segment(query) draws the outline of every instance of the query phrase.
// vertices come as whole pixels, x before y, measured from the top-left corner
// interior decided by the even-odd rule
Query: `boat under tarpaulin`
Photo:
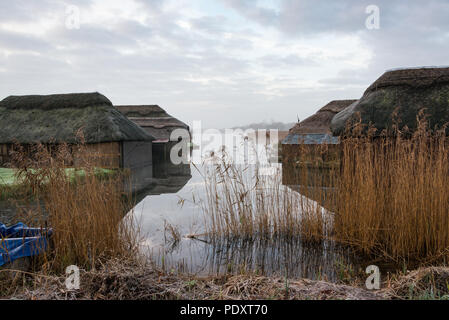
[[[38,255],[48,249],[48,239],[52,233],[52,229],[30,228],[22,223],[18,223],[7,228],[6,225],[0,223],[0,266],[13,262],[19,259]]]

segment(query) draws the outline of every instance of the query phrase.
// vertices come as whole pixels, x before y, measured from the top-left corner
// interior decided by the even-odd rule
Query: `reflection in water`
[[[338,247],[331,242],[325,241],[319,244],[311,244],[305,243],[298,239],[262,239],[251,241],[221,241],[208,243],[202,241],[186,239],[174,246],[160,247],[150,253],[157,265],[167,270],[172,270],[203,275],[217,275],[229,273],[236,274],[243,272],[249,272],[266,275],[285,276],[298,278],[323,279],[335,282],[338,278],[338,270],[341,265],[351,265],[357,262],[355,255],[348,249]]]
[[[300,238],[290,239],[262,239],[250,241],[237,240],[229,241],[210,241],[204,234],[204,218],[201,206],[201,197],[205,195],[205,186],[201,173],[202,168],[185,166],[179,167],[167,163],[167,170],[161,172],[156,184],[142,196],[142,200],[134,209],[133,214],[145,236],[145,241],[141,244],[145,251],[158,266],[167,270],[179,271],[203,275],[214,275],[227,273],[254,272],[261,274],[318,279],[337,280],[338,266],[342,265],[357,264],[355,255],[347,249],[344,249],[327,240],[317,244],[303,243]],[[181,236],[179,241],[174,240],[166,229],[167,223],[178,230]],[[197,235],[191,239],[186,235]],[[298,185],[297,190],[302,191]]]
[[[208,261],[206,263],[209,267],[209,273],[220,274],[228,272],[233,273],[238,273],[242,271],[250,271],[262,274],[269,275],[311,278],[314,279],[325,278],[331,281],[337,280],[336,267],[337,263],[349,264],[351,261],[351,253],[335,247],[331,242],[324,242],[312,245],[304,243],[299,239],[261,239],[254,241],[238,241],[213,243],[209,251]]]
[[[328,210],[332,211],[332,199],[335,191],[335,187],[337,182],[339,169],[339,167],[300,165],[298,163],[282,160],[282,184],[295,191],[315,201]]]
[[[151,195],[174,194],[181,190],[187,183],[192,177],[190,165],[186,164],[175,165],[168,161],[156,163],[154,167],[152,181],[151,185],[140,192],[136,196],[137,202],[142,201],[146,196]]]

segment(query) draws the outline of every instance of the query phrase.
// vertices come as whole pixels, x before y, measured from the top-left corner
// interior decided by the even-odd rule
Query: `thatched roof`
[[[334,135],[342,135],[346,126],[360,119],[365,126],[371,125],[376,128],[378,133],[384,130],[391,130],[395,122],[399,121],[399,130],[406,126],[412,131],[417,127],[417,116],[422,109],[428,116],[430,128],[439,128],[449,121],[449,67],[428,67],[426,68],[399,69],[386,72],[367,89],[360,100],[340,112],[332,119],[331,128]]]
[[[298,134],[331,134],[330,125],[331,121],[334,116],[339,112],[357,100],[335,100],[330,102],[313,115],[298,123],[292,128],[290,129],[289,133]]]
[[[422,68],[418,68],[398,69],[387,71],[371,85],[368,88],[365,93],[373,92],[382,88],[397,86],[405,86],[413,88],[419,88],[431,86],[440,83],[449,83],[449,67],[424,67]]]
[[[183,128],[188,130],[189,126],[183,122],[173,117],[158,105],[124,105],[120,106],[114,106],[129,119],[144,129],[150,134],[155,137],[156,141],[167,141],[170,139],[170,135],[172,131],[178,128]]]
[[[81,93],[46,95],[12,96],[6,98],[0,102],[0,143],[12,143],[16,142],[25,144],[38,142],[47,143],[56,143],[60,142],[75,143],[79,142],[76,135],[81,129],[86,143],[92,143],[122,141],[152,141],[154,138],[120,113],[104,95],[96,93]]]

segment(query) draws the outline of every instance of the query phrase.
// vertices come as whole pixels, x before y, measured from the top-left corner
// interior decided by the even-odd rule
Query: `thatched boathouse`
[[[138,189],[151,182],[152,172],[152,145],[153,137],[118,111],[107,98],[99,93],[76,93],[72,94],[9,96],[0,102],[0,166],[10,165],[10,152],[16,144],[28,147],[39,142],[50,147],[62,143],[66,143],[70,146],[80,143],[80,132],[93,165],[100,167],[113,168],[130,168],[133,179],[133,188]],[[77,155],[73,154],[73,162],[77,161]]]
[[[177,129],[182,129],[189,138],[190,140],[189,126],[183,122],[170,115],[158,105],[121,105],[115,107],[130,120],[138,125],[155,138],[153,142],[153,150],[155,171],[160,171],[156,167],[160,164],[162,164],[170,160],[170,151],[173,145],[178,142],[178,136],[172,137],[172,133]],[[162,165],[160,169],[164,169]]]
[[[312,149],[320,145],[335,145],[339,143],[339,137],[333,136],[330,127],[331,121],[336,114],[357,101],[358,100],[335,100],[330,102],[323,107],[315,114],[298,123],[292,128],[289,130],[289,134],[287,136],[282,142],[282,154],[283,158],[294,157],[298,156],[300,150],[299,146],[307,147]]]
[[[328,177],[329,172],[322,170],[337,166],[339,157],[339,137],[333,136],[330,129],[330,124],[333,117],[339,112],[357,100],[336,100],[330,102],[323,107],[315,114],[298,123],[290,130],[288,135],[282,142],[283,185],[303,185],[318,184],[321,186],[329,186],[330,184]]]
[[[417,127],[417,119],[422,111],[427,117],[428,124],[430,129],[439,129],[449,122],[449,67],[422,67],[418,68],[398,69],[385,72],[382,76],[369,86],[360,100],[338,113],[331,121],[331,129],[334,135],[344,135],[346,128],[351,128],[354,123],[359,121],[366,128],[371,125],[378,134],[391,132],[395,125],[402,131],[406,129],[412,133]]]

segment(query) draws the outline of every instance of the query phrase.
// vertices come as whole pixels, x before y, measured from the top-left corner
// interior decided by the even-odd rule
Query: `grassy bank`
[[[40,175],[40,169],[27,168],[25,172],[24,168],[20,170],[16,168],[0,168],[0,201],[10,200],[11,199],[18,200],[31,197],[33,196],[35,186],[30,184],[30,181],[27,181],[27,177],[32,176],[36,177]],[[117,169],[95,168],[90,168],[88,173],[84,168],[75,168],[64,168],[64,172],[71,183],[76,183],[85,176],[93,173],[98,179],[108,179],[121,174]],[[39,183],[45,183],[48,179],[44,179]]]
[[[0,185],[5,186],[17,186],[21,184],[21,178],[19,175],[20,170],[15,168],[0,168]],[[70,180],[74,182],[80,177],[86,176],[86,170],[81,168],[64,168],[65,173]],[[117,170],[102,168],[91,168],[96,176],[100,177],[106,177],[115,175]],[[40,170],[36,169],[29,168],[30,173],[36,175]]]
[[[15,184],[16,179],[15,176],[16,170],[8,168],[0,168],[0,184],[6,186]]]
[[[51,275],[40,273],[29,273],[21,278],[27,280],[16,285],[13,295],[0,295],[1,298],[27,299],[34,300],[46,299],[65,300],[87,299],[102,300],[199,300],[236,300],[240,299],[249,300],[259,300],[264,299],[273,300],[449,300],[449,290],[447,286],[449,279],[449,268],[439,267],[422,268],[406,273],[399,273],[383,277],[380,290],[367,290],[364,285],[364,279],[359,279],[350,284],[342,282],[332,283],[320,280],[295,279],[248,274],[199,277],[182,274],[162,272],[147,264],[114,259],[109,259],[94,269],[80,271],[80,289],[68,290],[65,286],[65,276]]]
[[[21,290],[15,294],[15,298],[24,299],[124,299],[152,300],[157,299],[226,299],[230,300],[241,299],[369,299],[384,299],[382,295],[359,288],[342,284],[334,284],[322,281],[315,281],[304,279],[289,279],[248,274],[207,277],[198,277],[179,274],[161,272],[147,265],[137,264],[127,264],[122,261],[111,260],[101,268],[89,271],[81,271],[81,285],[79,290],[67,290],[64,285],[65,278],[53,276],[44,278],[40,275],[29,275],[34,278],[33,282],[41,285],[25,290]]]

